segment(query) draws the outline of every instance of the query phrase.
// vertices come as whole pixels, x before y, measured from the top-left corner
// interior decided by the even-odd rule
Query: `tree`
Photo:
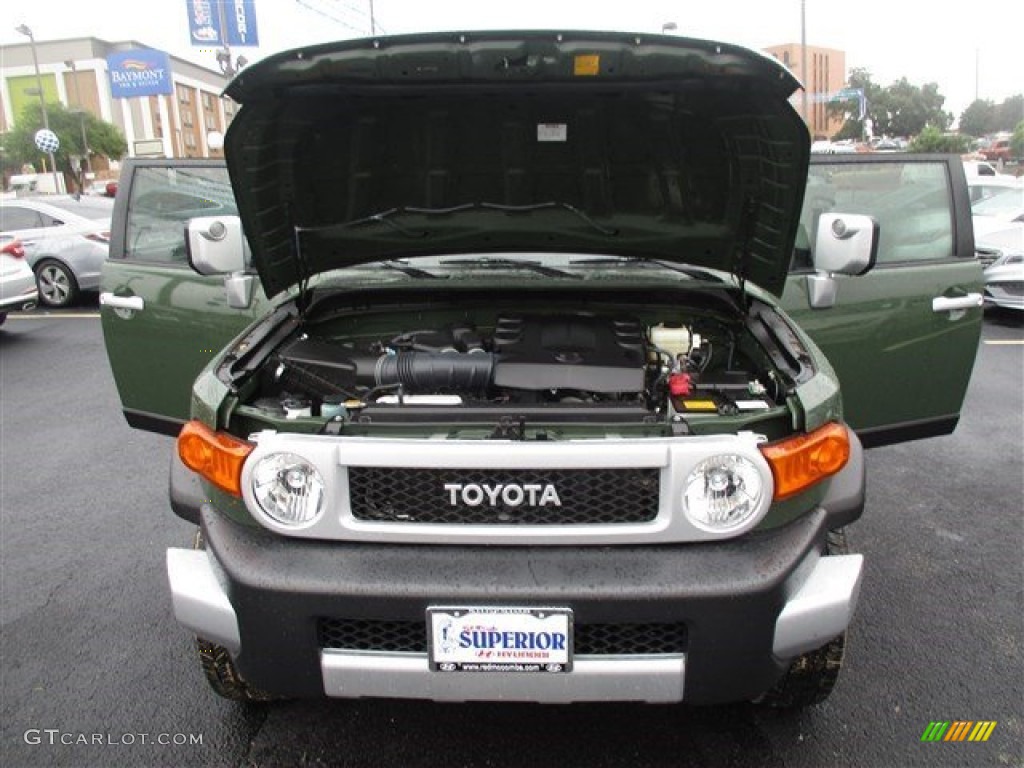
[[[945,133],[937,126],[930,125],[923,128],[909,146],[909,151],[925,153],[945,153],[962,154],[967,151],[969,142],[968,137],[960,134],[953,134]]]
[[[1014,131],[1016,127],[1024,118],[1024,95],[1018,94],[1005,99],[1001,104],[997,106],[996,111],[995,123],[993,131]]]
[[[861,139],[864,134],[864,125],[860,115],[860,99],[850,99],[829,104],[827,110],[830,117],[841,117],[845,118],[844,124],[839,133],[833,138],[837,140],[848,139]],[[854,68],[850,70],[847,87],[851,89],[860,89],[864,93],[867,110],[866,117],[875,122],[875,117],[872,112],[872,107],[877,101],[882,88],[871,80],[871,74],[868,70],[861,68]]]
[[[941,110],[945,99],[938,91],[938,84],[928,83],[920,87],[912,85],[905,77],[883,90],[881,109],[885,111],[887,119],[881,132],[894,136],[913,136],[918,134],[928,126],[933,126],[942,131],[949,127],[952,121],[952,115]]]
[[[905,77],[884,88],[873,82],[869,70],[854,67],[850,72],[847,87],[862,90],[866,101],[866,118],[871,120],[873,135],[908,136],[916,135],[929,124],[944,130],[952,123],[952,115],[941,110],[946,98],[939,93],[937,83],[928,83],[922,86],[913,85]],[[846,116],[846,121],[837,138],[861,138],[864,126],[860,118],[859,100],[852,99],[829,106],[829,113],[834,116]]]
[[[971,103],[960,116],[959,125],[960,132],[973,137],[982,137],[992,132],[996,117],[996,106],[992,101],[979,99]]]
[[[1024,158],[1024,119],[1016,125],[1011,138],[1011,151],[1016,158]]]
[[[989,100],[977,100],[971,103],[960,116],[959,127],[960,131],[975,137],[980,137],[1002,131],[1012,131],[1015,127],[1024,117],[1024,95],[1018,94],[1008,98],[998,105]]]
[[[47,112],[50,129],[59,136],[60,148],[54,155],[59,170],[76,175],[71,157],[81,158],[85,152],[82,142],[82,126],[84,122],[87,143],[90,153],[116,160],[127,154],[127,145],[119,130],[111,124],[100,120],[88,112],[71,111],[61,104],[47,103]],[[4,168],[20,170],[21,165],[28,163],[38,168],[44,156],[35,145],[34,136],[43,124],[40,105],[32,103],[26,106],[19,117],[14,128],[3,136]]]

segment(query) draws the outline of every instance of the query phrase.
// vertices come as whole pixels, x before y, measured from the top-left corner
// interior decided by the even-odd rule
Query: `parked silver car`
[[[33,307],[37,300],[37,291],[34,275],[25,258],[24,248],[19,240],[7,235],[0,235],[0,325],[5,321],[8,312]]]
[[[52,307],[64,307],[76,301],[81,291],[95,289],[99,286],[100,270],[108,252],[110,222],[113,206],[113,200],[93,197],[47,196],[47,197],[5,199],[0,202],[0,233],[17,237],[24,244],[27,260],[35,274],[40,303]]]
[[[1011,309],[1024,310],[1024,223],[1011,223],[1003,229],[985,234],[976,240],[976,251],[980,260],[985,263],[992,259],[983,272],[985,282],[984,299],[986,306],[994,306]]]

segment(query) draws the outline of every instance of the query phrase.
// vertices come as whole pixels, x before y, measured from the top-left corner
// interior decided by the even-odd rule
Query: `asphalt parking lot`
[[[864,518],[848,531],[852,547],[866,555],[866,574],[840,687],[824,705],[796,714],[769,713],[754,707],[447,705],[385,701],[306,701],[243,706],[221,700],[205,687],[187,633],[172,620],[163,569],[164,549],[189,541],[190,527],[170,513],[166,497],[166,469],[173,441],[126,427],[107,365],[95,306],[66,312],[12,315],[0,330],[0,602],[2,693],[0,763],[6,766],[590,766],[980,766],[1024,764],[1024,662],[1024,325],[1012,314],[989,315],[960,426],[952,436],[869,451],[869,503]],[[996,721],[986,743],[922,743],[922,732],[934,720]]]

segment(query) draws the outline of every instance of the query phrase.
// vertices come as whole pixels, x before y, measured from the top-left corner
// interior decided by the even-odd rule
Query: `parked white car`
[[[35,273],[40,303],[52,307],[62,307],[75,303],[81,291],[98,288],[101,267],[108,254],[110,221],[113,208],[113,200],[86,196],[77,199],[71,196],[45,196],[47,197],[4,199],[0,205],[0,232],[16,237],[23,242],[27,261]]]
[[[976,241],[983,241],[990,235],[1008,229],[1012,229],[1013,225],[1024,225],[1024,183],[1017,181],[1016,184],[1001,190],[997,190],[988,197],[972,203],[971,209],[974,232]]]
[[[1019,195],[1021,190],[1024,190],[1024,178],[1019,178],[1006,174],[993,175],[995,176],[986,175],[972,176],[968,175],[967,180],[971,203],[973,209],[976,204],[993,197],[1017,190]]]
[[[6,320],[8,312],[31,308],[37,302],[37,290],[34,275],[26,260],[23,246],[17,239],[6,235],[0,235],[0,325]]]

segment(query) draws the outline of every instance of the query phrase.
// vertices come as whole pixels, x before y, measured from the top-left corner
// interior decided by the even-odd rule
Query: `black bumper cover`
[[[859,518],[864,505],[864,465],[859,443],[855,442],[849,465],[833,479],[822,505],[783,528],[710,544],[607,547],[489,547],[353,544],[289,539],[229,521],[209,508],[195,504],[209,547],[225,572],[228,593],[238,617],[242,651],[236,661],[243,676],[258,688],[288,696],[323,696],[316,623],[319,617],[423,622],[426,606],[440,604],[556,605],[572,607],[577,621],[589,623],[685,622],[689,633],[684,699],[692,703],[716,703],[752,699],[772,686],[786,667],[772,655],[775,620],[794,588],[793,573],[812,549],[823,550],[826,532]],[[172,494],[178,514],[188,508],[188,491],[174,486],[181,473],[172,471]]]

